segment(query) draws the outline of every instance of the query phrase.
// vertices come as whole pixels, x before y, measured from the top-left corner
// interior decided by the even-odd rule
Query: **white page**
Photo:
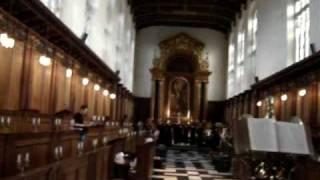
[[[253,151],[274,152],[278,152],[278,147],[276,131],[274,120],[270,119],[265,119],[259,118],[261,119],[255,118],[250,118],[247,120],[248,126],[249,135],[250,149]]]
[[[284,153],[301,154],[311,154],[308,143],[307,138],[307,137],[304,126],[299,124],[284,122],[276,122],[276,128],[278,140],[279,147],[279,151]]]

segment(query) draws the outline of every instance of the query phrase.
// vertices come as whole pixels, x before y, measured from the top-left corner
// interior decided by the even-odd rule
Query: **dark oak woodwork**
[[[131,6],[134,17],[136,23],[137,29],[140,29],[151,26],[177,26],[198,27],[202,27],[214,29],[225,33],[230,31],[232,22],[235,21],[236,15],[238,13],[240,13],[241,7],[247,3],[243,0],[226,0],[222,1],[202,0],[203,1],[191,0],[186,1],[184,0],[163,0],[159,1],[139,0],[127,0]]]
[[[69,53],[71,56],[85,64],[86,64],[93,70],[106,78],[111,81],[115,82],[119,80],[119,77],[89,48],[68,28],[52,13],[47,9],[47,7],[38,0],[34,0],[26,1],[22,0],[18,0],[11,4],[7,2],[10,1],[0,1],[0,7],[11,14],[13,16],[25,25],[24,28],[27,29],[27,27],[38,33],[41,36],[47,38],[49,42]],[[31,22],[30,17],[33,17]],[[79,57],[83,57],[80,60]]]
[[[153,167],[153,158],[155,151],[155,143],[142,143],[137,145],[137,162],[136,179],[143,180],[149,180],[152,175],[152,168],[149,167]]]
[[[14,28],[10,35],[15,38],[15,46],[11,49],[7,49],[0,45],[0,148],[0,179],[47,180],[57,179],[62,180],[85,180],[89,179],[106,180],[112,172],[109,168],[109,162],[113,163],[113,155],[110,150],[122,151],[126,148],[134,153],[135,139],[119,133],[120,126],[106,127],[106,121],[117,121],[116,117],[128,116],[127,122],[132,122],[133,112],[133,98],[126,98],[132,95],[122,86],[120,98],[111,101],[109,97],[103,96],[102,90],[94,91],[95,78],[100,78],[102,86],[117,86],[119,78],[58,20],[37,0],[33,1],[17,1],[13,3],[14,9],[17,8],[19,12],[14,11],[10,16],[7,11],[8,7],[7,1],[0,1],[0,21],[5,20]],[[99,124],[88,129],[84,143],[84,148],[80,154],[79,147],[80,138],[79,131],[75,130],[71,122],[73,114],[79,111],[80,106],[85,104],[89,106],[89,113],[84,121],[92,121],[94,116],[98,117]],[[52,61],[49,66],[44,66],[39,63],[39,57],[44,54],[49,55]],[[30,161],[24,169],[23,175],[18,166],[18,159],[20,153],[22,164],[26,165],[25,158],[29,156]],[[86,87],[81,83],[84,76],[90,77],[90,82]],[[72,68],[73,72],[71,78],[66,77],[66,68]],[[39,47],[44,45],[48,46],[48,54],[44,53]],[[63,116],[58,115],[62,109],[71,113]],[[44,36],[42,29],[49,28],[49,36]],[[113,109],[112,104],[118,104],[117,109]],[[57,147],[62,150],[57,157]],[[1,32],[7,30],[0,26]],[[83,73],[83,69],[87,70],[87,74]],[[72,51],[66,50],[67,45]],[[131,133],[132,127],[127,127]],[[118,116],[112,117],[116,112]],[[106,137],[109,142],[104,142]],[[115,144],[111,142],[122,142]],[[28,13],[28,18],[24,17]]]
[[[234,126],[242,115],[248,113],[256,117],[266,117],[268,109],[266,98],[270,96],[274,97],[274,102],[271,106],[274,110],[274,118],[280,121],[289,121],[293,116],[297,116],[301,118],[305,124],[311,128],[311,134],[316,153],[320,152],[319,143],[320,145],[320,112],[319,108],[320,99],[319,82],[320,52],[319,52],[297,63],[292,65],[273,75],[253,85],[251,89],[245,92],[227,100],[225,109],[226,115],[226,122],[233,128]],[[319,173],[320,163],[312,160],[304,160],[296,162],[300,165],[296,168],[296,172],[293,179],[297,179],[314,180],[319,178]],[[239,157],[237,160],[237,168],[235,173],[239,176],[239,178],[244,180],[249,178],[251,169],[250,164],[245,158]],[[250,104],[251,110],[247,112],[243,111],[244,105],[242,100],[249,96],[247,104]],[[307,92],[305,96],[299,96],[299,91],[304,88]],[[288,98],[285,102],[281,100],[281,96],[286,94]],[[241,132],[237,132],[233,129],[234,136],[237,136]],[[256,105],[259,100],[263,104],[259,107]]]

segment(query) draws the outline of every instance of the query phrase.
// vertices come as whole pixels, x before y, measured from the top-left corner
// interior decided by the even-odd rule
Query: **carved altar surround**
[[[207,55],[204,52],[204,44],[185,33],[181,33],[162,41],[159,43],[160,53],[160,57],[155,57],[153,60],[153,67],[150,71],[152,75],[152,90],[151,113],[151,117],[157,122],[163,122],[167,120],[168,100],[165,99],[168,88],[164,86],[167,84],[168,79],[166,79],[168,73],[167,69],[167,65],[170,58],[177,54],[182,53],[191,55],[195,65],[195,71],[191,74],[194,80],[193,85],[194,89],[192,97],[193,97],[193,102],[192,109],[190,109],[190,115],[194,122],[198,121],[202,121],[206,119],[207,109],[207,90],[208,78],[211,73],[208,69],[209,68]]]

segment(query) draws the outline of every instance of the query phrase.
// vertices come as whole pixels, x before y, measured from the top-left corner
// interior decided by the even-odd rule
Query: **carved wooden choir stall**
[[[111,177],[114,154],[120,151],[139,152],[139,148],[136,144],[137,134],[133,132],[132,126],[133,112],[133,96],[124,86],[120,84],[118,76],[107,67],[93,52],[50,12],[43,5],[40,1],[33,0],[29,1],[15,1],[15,6],[32,18],[32,22],[19,13],[10,14],[10,7],[1,2],[0,15],[0,31],[1,35],[0,56],[0,167],[0,179],[52,179],[63,180],[94,179],[105,180]],[[79,112],[81,105],[88,105],[88,113],[85,122],[90,124],[84,140],[80,140],[79,132],[74,126],[73,113]],[[150,154],[154,148],[150,148]]]

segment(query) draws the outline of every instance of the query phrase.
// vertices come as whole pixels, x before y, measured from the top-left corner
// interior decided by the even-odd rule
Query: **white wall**
[[[208,52],[209,62],[209,68],[212,73],[209,78],[208,93],[208,99],[211,101],[215,100],[216,101],[225,99],[225,81],[226,83],[225,73],[227,62],[227,40],[226,36],[222,33],[213,30],[201,28],[168,27],[162,26],[158,27],[153,27],[145,28],[137,32],[135,60],[134,81],[134,94],[139,97],[151,97],[151,74],[149,70],[151,69],[155,50],[159,51],[158,43],[163,40],[170,37],[182,32],[186,33],[205,44],[205,52]]]
[[[287,0],[259,0],[258,2],[257,0],[258,18],[257,47],[256,62],[256,76],[258,76],[260,80],[265,78],[278,71],[279,71],[287,66],[287,16],[286,9],[287,11]]]
[[[58,17],[80,38],[85,31],[88,35],[86,43],[113,71],[119,70],[120,72],[121,83],[125,85],[130,91],[132,89],[134,57],[135,39],[135,27],[129,5],[127,4],[127,0],[58,0],[40,0]]]
[[[246,64],[245,65],[246,72],[252,69],[252,73],[245,73],[245,76],[240,81],[236,81],[232,87],[226,87],[232,89],[233,92],[230,97],[228,93],[228,98],[238,94],[250,88],[253,83],[252,81],[245,89],[240,89],[238,84],[245,83],[256,76],[261,80],[266,78],[279,71],[293,64],[295,59],[294,38],[293,23],[288,15],[288,10],[293,4],[293,0],[254,0],[255,8],[257,8],[258,14],[257,48],[256,53],[255,62]],[[319,19],[320,15],[320,0],[310,0],[310,43],[314,43],[318,52],[320,49],[320,23]],[[247,21],[248,17],[248,13],[246,9],[243,9],[240,17],[235,24],[232,31],[234,38],[232,40],[236,46],[239,21]],[[252,1],[248,0],[249,8]],[[237,52],[235,54],[236,57]]]
[[[315,43],[316,49],[319,50],[320,50],[320,14],[320,0],[310,0],[310,19],[311,23],[310,28],[310,37],[311,43]]]

